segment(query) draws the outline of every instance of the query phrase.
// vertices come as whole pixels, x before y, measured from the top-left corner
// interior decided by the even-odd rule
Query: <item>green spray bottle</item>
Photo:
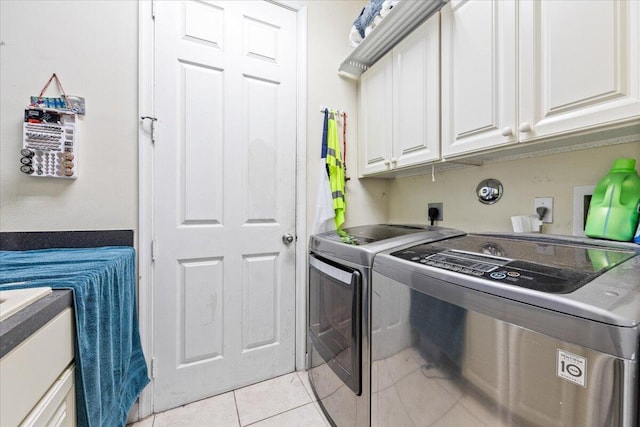
[[[592,197],[586,223],[585,234],[590,237],[621,241],[632,241],[638,224],[640,204],[640,178],[635,169],[636,159],[622,158],[615,160],[613,166],[609,172],[596,186]]]

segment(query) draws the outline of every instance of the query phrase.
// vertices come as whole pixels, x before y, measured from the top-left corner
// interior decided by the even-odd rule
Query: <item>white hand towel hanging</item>
[[[316,199],[316,210],[313,228],[313,234],[316,234],[328,231],[332,231],[336,229],[334,220],[335,214],[329,179],[326,166],[327,139],[328,119],[328,110],[324,109],[324,114],[321,156],[318,165],[317,196]]]

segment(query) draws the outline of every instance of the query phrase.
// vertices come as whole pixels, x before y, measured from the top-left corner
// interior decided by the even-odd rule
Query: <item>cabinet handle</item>
[[[391,164],[390,160],[386,159],[385,158],[384,165],[389,166]]]
[[[513,135],[513,131],[511,127],[504,127],[501,132],[502,135],[506,137],[511,136]]]
[[[531,124],[527,122],[522,122],[519,127],[519,131],[524,133],[532,131],[531,130]]]
[[[397,163],[397,159],[393,158],[391,158],[391,162],[392,164],[396,164]]]

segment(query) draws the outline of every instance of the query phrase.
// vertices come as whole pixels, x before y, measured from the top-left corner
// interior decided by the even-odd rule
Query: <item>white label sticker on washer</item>
[[[581,356],[565,351],[558,349],[557,366],[557,376],[586,388],[587,364],[587,359]]]

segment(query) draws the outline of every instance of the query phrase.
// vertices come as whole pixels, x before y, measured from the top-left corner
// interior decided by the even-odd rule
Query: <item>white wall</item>
[[[357,180],[357,120],[358,116],[357,103],[357,82],[337,75],[339,64],[345,59],[352,49],[348,42],[348,34],[353,22],[367,2],[363,1],[318,1],[311,0],[304,2],[308,9],[308,37],[307,142],[307,195],[308,199],[307,230],[312,232],[312,224],[315,217],[315,205],[322,132],[322,124],[323,116],[320,112],[320,105],[347,111],[347,171],[352,179],[347,182],[346,189],[347,206],[345,226],[349,226],[387,221],[387,211],[389,180],[379,179]]]
[[[395,179],[391,184],[389,206],[389,220],[393,222],[427,222],[427,203],[432,202],[443,202],[444,218],[438,225],[459,228],[466,231],[512,231],[510,216],[515,215],[534,215],[534,197],[554,197],[553,223],[543,225],[543,233],[571,235],[573,230],[573,186],[594,185],[605,176],[617,157],[633,157],[638,161],[636,169],[640,169],[640,142],[623,144],[505,162],[497,162],[478,167],[469,167],[436,173],[436,182],[431,182],[431,175]],[[482,205],[474,194],[478,183],[485,178],[497,178],[504,186],[504,196],[494,205]]]
[[[136,1],[2,1],[0,5],[1,24],[0,71],[1,98],[0,111],[1,137],[0,152],[0,231],[23,231],[137,228],[138,167],[137,148],[138,6]],[[309,205],[307,223],[313,222],[318,166],[316,154],[320,149],[322,122],[319,106],[326,105],[348,111],[348,136],[347,165],[353,179],[347,185],[347,225],[384,221],[387,217],[386,198],[389,181],[372,179],[361,181],[356,180],[357,110],[357,83],[337,75],[338,66],[351,50],[347,40],[349,27],[367,1],[310,1],[299,2],[308,6],[308,119],[306,144],[309,156],[307,185]],[[75,180],[40,179],[19,173],[22,115],[31,95],[36,95],[53,72],[57,73],[68,93],[87,98],[87,115],[79,119],[79,178]],[[53,23],[71,34],[63,37],[49,37],[45,31],[39,36],[39,29],[50,29]],[[54,90],[47,94],[58,96]]]
[[[137,115],[138,5],[136,1],[13,1],[1,0],[0,5],[0,93],[0,231],[84,230],[95,229],[137,229],[138,170],[137,145],[138,119]],[[77,130],[79,135],[78,180],[69,180],[31,177],[19,172],[20,150],[22,146],[22,116],[31,95],[37,95],[53,72],[58,75],[67,94],[86,97],[87,115],[78,119]],[[58,96],[57,88],[53,87],[46,95]]]
[[[138,6],[136,1],[2,1],[0,5],[0,93],[0,231],[107,229],[136,229],[138,218],[138,171],[137,142],[138,122]],[[547,232],[571,234],[573,185],[595,184],[617,156],[635,157],[640,163],[640,143],[634,143],[437,173],[437,182],[433,184],[428,176],[395,179],[357,179],[357,83],[337,75],[338,66],[351,50],[347,40],[348,28],[367,1],[308,1],[300,2],[307,6],[308,26],[307,153],[307,229],[311,230],[314,214],[322,122],[320,104],[348,111],[347,166],[352,180],[347,183],[347,226],[378,222],[426,222],[426,202],[445,202],[445,225],[470,230],[510,230],[510,215],[532,213],[533,196],[552,196],[555,203],[554,223],[545,227]],[[53,71],[59,75],[67,93],[86,97],[88,114],[79,120],[79,178],[75,180],[38,179],[19,173],[22,115],[30,95],[36,95]],[[500,179],[505,186],[505,196],[497,205],[485,206],[475,200],[474,191],[478,180],[491,177]],[[71,34],[64,37],[49,37],[42,29],[51,28],[51,22],[63,27]]]

